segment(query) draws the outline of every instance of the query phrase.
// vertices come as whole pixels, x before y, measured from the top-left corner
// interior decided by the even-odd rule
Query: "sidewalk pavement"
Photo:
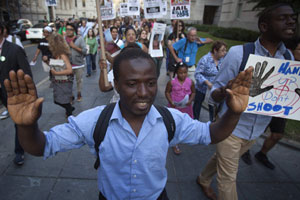
[[[14,147],[14,126],[10,118],[0,121],[0,200],[80,200],[85,199],[94,200],[98,199],[97,179],[96,172],[93,167],[95,159],[91,154],[86,146],[69,152],[59,153],[56,156],[45,161],[41,158],[25,154],[25,164],[21,167],[15,166],[12,161],[14,157],[13,149]],[[300,193],[300,155],[298,150],[278,144],[272,150],[269,154],[270,159],[276,166],[276,170],[269,170],[253,159],[253,166],[248,166],[241,161],[237,181],[237,186],[239,199],[244,200],[263,200],[270,199],[274,200],[299,199]],[[168,180],[166,188],[170,200],[185,200],[206,199],[195,181],[197,176],[215,151],[215,145],[204,146],[202,145],[180,145],[182,152],[179,156],[175,155],[170,148],[167,159]],[[54,125],[66,122],[64,110],[53,103],[52,91],[49,87],[49,80],[38,87],[38,94],[46,99],[43,105],[43,114],[39,121],[39,127],[43,130],[47,130]],[[99,91],[98,86],[99,71],[88,78],[84,77],[84,84],[82,92],[84,101],[73,104],[76,108],[75,115],[86,109],[108,103],[113,93],[103,93]],[[166,105],[167,102],[164,96],[164,91],[166,83],[168,79],[163,66],[159,80],[159,88],[156,103]],[[252,147],[251,151],[252,155],[262,147],[263,139],[259,138],[256,144]],[[200,121],[208,121],[208,112],[204,109],[202,109]],[[214,180],[212,186],[216,192],[216,181]]]

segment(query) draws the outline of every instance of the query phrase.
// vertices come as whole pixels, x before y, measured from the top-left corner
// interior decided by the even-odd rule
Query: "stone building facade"
[[[10,20],[22,18],[31,20],[34,24],[41,20],[47,19],[52,20],[58,18],[83,17],[92,18],[96,18],[97,15],[96,10],[96,0],[57,0],[57,6],[53,7],[47,7],[44,0],[2,0],[0,3],[0,20],[8,21],[8,15]],[[257,21],[256,12],[252,11],[253,4],[246,3],[246,0],[191,0],[191,18],[184,21],[189,22],[203,24],[211,24],[226,27],[239,27],[257,31]],[[120,2],[126,2],[126,0],[113,0],[115,8],[117,9]],[[168,4],[170,4],[170,0],[168,0]]]

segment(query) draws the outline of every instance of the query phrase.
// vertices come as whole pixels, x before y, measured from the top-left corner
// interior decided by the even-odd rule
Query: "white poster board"
[[[111,6],[112,8],[113,4],[112,0],[104,0],[104,5],[107,6]]]
[[[246,67],[252,66],[256,68],[253,73],[253,76],[249,99],[248,106],[245,112],[250,113],[272,116],[274,116],[296,120],[300,120],[300,62],[278,59],[260,56],[255,55],[251,54],[248,59]]]
[[[163,40],[166,27],[166,24],[158,23],[154,23],[154,24],[151,35],[150,40],[149,49],[149,53],[151,56],[152,57],[162,57],[163,55],[163,48],[161,42]]]
[[[139,16],[140,14],[140,1],[138,0],[128,0],[128,12],[130,16],[136,15]]]
[[[163,16],[167,15],[167,0],[161,0],[161,12]]]
[[[170,11],[171,13],[170,18],[173,19],[189,19],[190,17],[190,0],[171,0],[171,6]]]
[[[45,4],[47,7],[50,6],[57,6],[57,1],[55,0],[45,0]]]
[[[161,5],[161,0],[144,0],[144,15],[146,19],[153,19],[162,18]]]
[[[116,14],[114,9],[111,3],[111,6],[102,6],[100,7],[102,20],[104,21],[107,20],[111,20],[116,18]]]
[[[128,4],[126,3],[120,3],[120,16],[123,17],[130,15],[128,13]]]

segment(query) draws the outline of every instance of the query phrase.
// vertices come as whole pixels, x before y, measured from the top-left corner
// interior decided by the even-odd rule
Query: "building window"
[[[86,1],[84,0],[82,0],[82,6],[85,7],[86,5]]]
[[[77,0],[75,0],[75,7],[77,7]]]

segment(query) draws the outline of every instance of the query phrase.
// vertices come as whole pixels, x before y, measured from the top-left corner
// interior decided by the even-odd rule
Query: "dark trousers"
[[[16,123],[15,126],[15,147],[14,152],[17,154],[24,154],[24,150],[20,144],[19,142],[18,135],[18,129]]]
[[[166,190],[164,189],[160,195],[157,200],[169,200],[167,194]],[[99,192],[99,200],[108,200],[101,194],[103,193]]]
[[[201,91],[196,90],[195,101],[194,99],[193,109],[194,119],[195,119],[199,120],[201,108],[202,106],[202,104],[205,98],[205,93],[199,92]],[[214,107],[210,105],[209,106],[209,115],[210,121],[213,121],[214,109]]]
[[[16,124],[14,124],[15,128],[15,145],[14,152],[17,154],[24,154],[24,150],[20,144],[19,142],[18,135],[18,129]],[[0,88],[0,98],[4,106],[7,108],[7,98],[4,90]]]
[[[72,103],[63,104],[57,103],[59,102],[54,101],[54,103],[64,108],[65,108],[66,112],[67,117],[68,116],[72,115],[73,108],[71,104]]]

